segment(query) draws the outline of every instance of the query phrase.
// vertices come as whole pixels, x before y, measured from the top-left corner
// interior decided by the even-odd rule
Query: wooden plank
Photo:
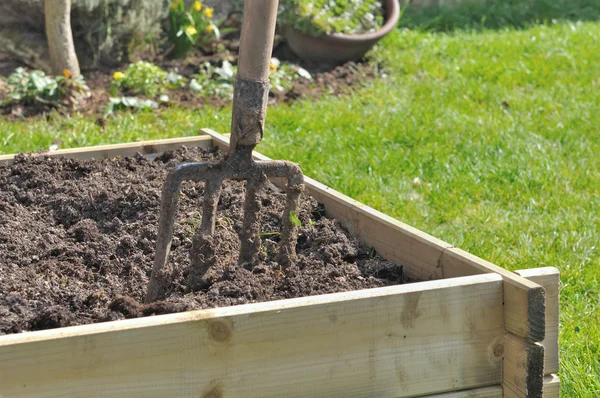
[[[78,148],[73,148],[54,151],[36,152],[30,154],[33,156],[63,156],[69,158],[107,158],[119,156],[133,156],[138,152],[144,154],[158,153],[178,148],[184,145],[196,147],[209,148],[213,147],[212,140],[206,136],[187,137],[130,143]],[[15,154],[9,155],[0,155],[0,165],[5,164],[12,164]]]
[[[446,248],[452,247],[451,245],[382,213],[332,189],[310,178],[305,177],[305,186],[309,194],[320,202],[324,204],[327,216],[338,220],[354,235],[363,243],[376,249],[379,254],[391,261],[403,265],[408,276],[424,280],[438,279],[442,277],[439,261],[441,255]],[[229,141],[227,137],[209,129],[202,129],[201,132],[206,134],[213,138],[215,143],[224,151],[228,151]],[[271,159],[254,151],[254,157],[259,160],[269,160]]]
[[[502,308],[502,280],[497,274],[482,275],[256,304],[245,305],[12,335],[0,337],[0,394],[3,398],[28,397],[237,397],[402,397],[496,385],[501,383],[503,327]]]
[[[554,374],[544,376],[544,383],[543,388],[544,398],[560,398],[560,382],[559,377]]]
[[[543,287],[516,274],[488,262],[463,250],[456,248],[451,248],[444,251],[440,260],[444,277],[448,278],[474,274],[494,272],[502,276],[505,282],[504,293],[505,311],[504,315],[507,331],[513,334],[536,342],[545,340],[545,293]]]
[[[545,375],[550,375],[559,371],[559,346],[558,342],[559,336],[559,295],[560,273],[558,269],[554,267],[546,267],[542,268],[538,268],[514,271],[519,275],[545,288],[546,304],[545,323],[546,327],[545,332],[545,338],[541,343],[545,349]]]
[[[501,385],[497,386],[487,387],[481,388],[458,391],[432,395],[423,396],[419,398],[503,398],[503,390]]]
[[[510,334],[505,335],[504,353],[503,380],[504,397],[511,398],[527,397],[528,398],[542,398],[543,390],[544,347],[539,343],[532,343],[520,337]]]

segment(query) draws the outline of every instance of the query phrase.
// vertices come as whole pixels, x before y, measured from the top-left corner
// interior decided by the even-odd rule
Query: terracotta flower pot
[[[386,0],[385,5],[386,16],[384,25],[378,31],[364,34],[344,34],[334,33],[317,37],[312,36],[295,30],[289,25],[284,25],[282,29],[290,47],[298,56],[305,60],[314,62],[332,64],[340,64],[349,61],[355,61],[363,57],[365,53],[369,50],[382,38],[393,30],[397,24],[400,16],[400,6],[398,0]]]

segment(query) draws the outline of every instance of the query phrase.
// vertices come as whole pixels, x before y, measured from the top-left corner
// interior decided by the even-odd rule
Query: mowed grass
[[[600,397],[600,22],[575,22],[600,15],[600,2],[581,0],[561,3],[568,18],[549,24],[532,24],[537,14],[527,11],[518,23],[498,18],[488,31],[475,10],[439,12],[437,20],[425,12],[412,12],[405,25],[427,29],[400,29],[385,39],[375,54],[386,62],[388,77],[371,83],[349,97],[302,101],[269,109],[267,130],[258,150],[270,156],[299,162],[306,174],[407,223],[510,270],[554,266],[561,270],[561,316],[560,339],[562,396],[570,397]],[[10,123],[0,118],[0,151],[7,153],[43,149],[60,139],[61,148],[196,134],[201,126],[225,132],[229,129],[230,109],[188,111],[173,108],[158,114],[122,114],[110,120],[102,132],[100,126],[82,116]]]

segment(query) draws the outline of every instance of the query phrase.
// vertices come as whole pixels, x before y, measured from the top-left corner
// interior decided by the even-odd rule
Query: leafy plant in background
[[[282,0],[281,22],[289,25],[296,30],[316,37],[331,33],[354,34],[366,33],[375,31],[382,27],[384,20],[384,10],[380,0]]]
[[[270,83],[272,89],[281,92],[287,91],[293,86],[293,82],[301,78],[312,80],[312,76],[309,72],[297,65],[286,63],[282,63],[276,58],[272,58],[270,64]]]
[[[221,66],[212,65],[206,62],[200,66],[200,70],[198,74],[194,75],[189,85],[190,89],[197,94],[228,99],[233,99],[233,87],[235,78],[237,71],[237,67],[225,60]],[[288,90],[292,87],[294,81],[300,78],[313,79],[309,72],[297,65],[282,63],[276,58],[272,58],[270,64],[270,79],[271,89],[281,92]]]
[[[121,97],[115,98],[111,97],[105,111],[104,117],[107,117],[111,115],[116,111],[121,110],[130,110],[145,111],[155,109],[159,107],[158,103],[152,100],[145,99],[141,99],[136,97]]]
[[[165,91],[165,89],[173,89],[180,88],[185,86],[185,81],[183,77],[173,72],[167,72],[152,63],[145,61],[139,61],[129,65],[127,69],[123,72],[118,71],[113,74],[113,79],[111,87],[111,92],[114,96],[119,88],[129,94],[138,95],[144,95],[150,97],[155,97]]]
[[[220,67],[206,62],[200,65],[199,73],[194,75],[188,87],[195,93],[205,96],[212,96],[220,98],[229,99],[233,98],[233,87],[235,76],[237,72],[237,67],[232,65],[229,61],[224,61]]]
[[[201,1],[194,1],[186,11],[185,0],[172,0],[169,7],[169,20],[170,24],[167,33],[169,40],[173,46],[173,54],[175,58],[183,58],[194,45],[201,47],[205,45],[208,41],[214,38],[218,39],[220,35],[219,29],[213,20],[213,9],[209,7],[204,6]]]
[[[17,68],[8,78],[6,82],[8,89],[8,97],[10,102],[19,103],[41,103],[58,106],[62,103],[78,104],[83,99],[88,98],[91,94],[89,89],[82,75],[73,77],[69,70],[65,70],[63,76],[52,77],[46,75],[43,71],[37,70],[29,72],[23,68]]]
[[[73,104],[78,104],[81,100],[89,98],[91,96],[91,92],[82,74],[75,76],[74,77],[70,71],[65,69],[63,72],[63,76],[54,77],[57,83],[60,96],[63,101],[67,101]]]
[[[166,15],[164,4],[165,0],[73,0],[71,22],[79,60],[82,66],[93,67],[105,62],[127,61],[129,57],[146,49],[147,41],[157,41],[160,34],[160,22]],[[31,5],[37,3],[41,4],[41,1],[19,1],[29,6],[28,14],[40,12],[31,9]]]

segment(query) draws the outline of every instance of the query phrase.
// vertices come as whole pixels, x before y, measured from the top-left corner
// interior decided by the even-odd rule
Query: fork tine
[[[202,215],[202,221],[200,229],[201,233],[205,235],[210,235],[214,233],[215,229],[217,207],[219,200],[222,184],[222,179],[206,180],[205,186],[204,201]]]
[[[161,206],[159,218],[159,224],[155,255],[153,267],[145,299],[146,303],[152,302],[160,298],[164,297],[170,270],[167,267],[173,232],[175,217],[177,210],[181,185],[184,180],[192,180],[197,181],[203,176],[206,178],[211,176],[207,175],[208,163],[194,163],[192,164],[182,164],[175,168],[168,176],[163,186],[161,197]]]
[[[282,215],[282,228],[279,252],[275,260],[285,267],[292,265],[296,260],[296,248],[298,229],[298,225],[292,221],[292,214],[296,215],[300,195],[303,189],[303,175],[299,168],[290,166],[290,174],[288,178],[286,201],[285,209]]]
[[[169,272],[167,268],[168,258],[172,239],[175,214],[177,210],[180,188],[182,182],[181,177],[176,173],[172,173],[163,186],[159,224],[154,264],[145,299],[146,303],[152,302],[163,296]]]
[[[239,234],[240,240],[240,251],[238,260],[238,264],[252,263],[255,261],[261,245],[260,230],[260,221],[262,205],[260,198],[258,198],[258,194],[266,182],[266,176],[261,172],[256,180],[255,178],[247,180],[244,206],[243,225]]]

